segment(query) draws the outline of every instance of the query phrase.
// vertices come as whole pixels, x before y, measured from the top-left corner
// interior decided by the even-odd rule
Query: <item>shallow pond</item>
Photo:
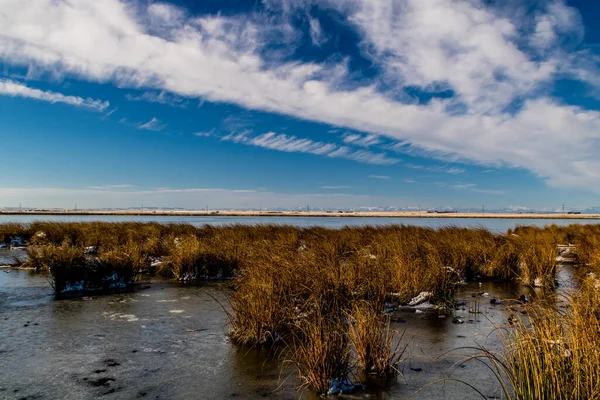
[[[46,275],[13,269],[0,269],[0,398],[57,399],[127,399],[142,398],[157,399],[290,398],[316,398],[309,392],[296,390],[300,383],[295,369],[270,356],[266,351],[245,349],[231,344],[227,337],[228,319],[222,307],[226,306],[225,285],[184,286],[156,279],[140,285],[139,289],[131,293],[63,300],[55,300]],[[488,398],[502,398],[500,387],[485,367],[474,361],[458,366],[453,364],[474,352],[465,350],[446,353],[457,348],[482,345],[492,350],[501,350],[497,329],[506,325],[507,311],[501,306],[491,306],[490,298],[500,298],[506,305],[521,294],[536,296],[532,289],[504,283],[483,282],[463,285],[455,300],[466,302],[465,306],[446,314],[433,311],[422,313],[396,311],[393,316],[394,328],[405,332],[403,341],[410,341],[401,369],[404,374],[377,389],[356,393],[352,398],[397,399],[478,399],[482,397],[463,384],[451,381],[435,384],[415,394],[416,390],[433,381],[447,376],[456,367],[451,377],[473,384]],[[468,313],[476,300],[482,314]],[[452,323],[455,315],[463,320],[463,324]],[[471,296],[488,291],[489,297]]]

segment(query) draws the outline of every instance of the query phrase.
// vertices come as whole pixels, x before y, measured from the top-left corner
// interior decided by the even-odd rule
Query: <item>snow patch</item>
[[[421,292],[418,296],[414,297],[409,303],[408,305],[411,306],[416,306],[429,300],[433,295],[431,292]]]

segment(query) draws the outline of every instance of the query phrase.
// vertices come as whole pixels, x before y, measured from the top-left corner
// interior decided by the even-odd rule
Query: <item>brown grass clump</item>
[[[83,291],[85,288],[85,282],[89,274],[88,262],[82,248],[74,247],[70,246],[66,241],[61,246],[49,245],[37,247],[33,252],[28,252],[30,257],[35,254],[34,258],[30,258],[33,267],[37,270],[44,269],[50,272],[52,281],[52,285],[57,295],[67,291]]]
[[[4,244],[7,246],[11,246],[11,240],[19,238],[27,239],[27,229],[24,225],[15,223],[8,223],[6,224],[0,224],[0,244]]]
[[[46,271],[50,273],[52,285],[57,295],[69,292],[81,292],[97,290],[108,290],[131,287],[135,276],[146,263],[146,259],[135,246],[131,245],[118,249],[102,251],[92,257],[85,248],[71,245],[67,240],[59,246],[51,244],[31,246],[26,249],[28,259],[23,266],[38,271]]]
[[[533,235],[529,241],[525,242],[520,245],[520,269],[519,278],[523,283],[531,285],[542,286],[550,288],[554,287],[555,283],[556,267],[557,265],[556,258],[558,254],[557,242],[552,238]]]
[[[600,290],[594,277],[585,281],[580,291],[569,299],[570,310],[566,311],[550,308],[541,308],[530,314],[530,329],[524,321],[520,322],[516,330],[508,339],[506,346],[508,350],[507,363],[508,376],[516,399],[593,399],[600,398],[600,336]]]
[[[556,305],[540,304],[526,308],[528,317],[511,318],[513,326],[505,328],[507,333],[502,337],[504,345],[503,353],[494,353],[482,348],[483,352],[468,359],[488,360],[490,368],[502,386],[505,397],[520,400],[555,399],[600,399],[600,328],[600,283],[593,274],[584,281],[579,291],[566,299],[567,305],[565,309]]]
[[[400,338],[395,337],[395,332],[391,330],[390,322],[391,316],[383,313],[383,306],[377,306],[364,300],[355,304],[350,315],[349,332],[349,338],[355,348],[357,360],[365,372],[369,374],[375,374],[384,378],[388,378],[399,373],[398,366],[402,361],[402,357],[406,347],[400,347]],[[395,339],[398,343],[394,346]]]
[[[295,303],[301,297],[295,293],[299,289],[293,287],[296,281],[289,266],[285,266],[285,261],[281,259],[275,254],[267,254],[256,260],[261,264],[261,269],[249,268],[244,272],[244,280],[236,282],[235,289],[231,297],[231,304],[232,312],[230,316],[231,325],[230,336],[237,343],[245,345],[257,346],[270,345],[279,341],[282,335],[286,335],[298,314]]]
[[[341,311],[344,307],[340,302],[344,300],[339,298],[334,291],[317,298],[311,299],[308,315],[301,322],[297,324],[295,332],[290,339],[289,346],[286,353],[289,361],[297,366],[300,377],[303,382],[302,387],[307,387],[321,395],[327,394],[334,385],[346,382],[351,371],[351,351],[347,331],[348,327]]]

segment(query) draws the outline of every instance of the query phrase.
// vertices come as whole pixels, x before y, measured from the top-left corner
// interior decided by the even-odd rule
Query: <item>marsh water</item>
[[[483,227],[495,232],[505,232],[509,229],[520,225],[525,226],[545,226],[555,224],[561,226],[576,224],[599,224],[600,220],[580,219],[518,219],[486,218],[404,218],[382,217],[318,217],[250,216],[160,216],[146,215],[140,216],[126,215],[0,215],[0,223],[30,223],[36,221],[78,222],[93,222],[97,221],[112,222],[148,222],[171,223],[183,223],[197,226],[210,225],[217,226],[239,224],[247,225],[266,224],[288,225],[300,227],[312,227],[317,226],[329,228],[341,228],[345,226],[360,226],[407,225],[438,228],[445,226],[455,226],[475,228]]]
[[[290,398],[316,398],[309,391],[296,390],[301,383],[294,368],[264,350],[254,350],[233,345],[228,339],[227,284],[215,283],[199,286],[186,286],[154,278],[141,283],[135,291],[128,293],[58,300],[54,299],[47,275],[18,269],[0,269],[0,399],[129,399],[140,398],[159,399]],[[477,399],[482,397],[464,384],[448,380],[433,384],[415,393],[426,385],[447,377],[468,382],[489,398],[503,398],[499,385],[486,368],[476,361],[455,364],[474,352],[460,348],[483,346],[491,350],[501,350],[500,334],[510,312],[503,306],[490,305],[490,298],[498,298],[506,305],[523,293],[534,298],[540,294],[527,287],[487,281],[469,283],[460,287],[455,300],[466,303],[451,311],[394,311],[393,328],[404,333],[402,343],[408,343],[400,375],[391,382],[353,394],[351,398],[397,399]],[[562,267],[561,274],[562,288],[568,288],[572,277],[568,268]],[[23,255],[18,251],[0,250],[3,259]],[[464,323],[453,323],[454,317],[460,318]],[[470,313],[477,306],[480,314]]]

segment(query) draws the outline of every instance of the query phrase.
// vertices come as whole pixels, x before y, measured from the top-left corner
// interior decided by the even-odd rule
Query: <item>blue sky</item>
[[[590,0],[493,1],[489,0],[351,0],[174,1],[170,2],[107,0],[0,0],[0,146],[5,173],[0,176],[0,208],[17,206],[81,208],[150,206],[196,208],[289,208],[300,207],[351,208],[359,206],[434,207],[525,207],[541,209],[582,208],[600,205],[600,3]]]

